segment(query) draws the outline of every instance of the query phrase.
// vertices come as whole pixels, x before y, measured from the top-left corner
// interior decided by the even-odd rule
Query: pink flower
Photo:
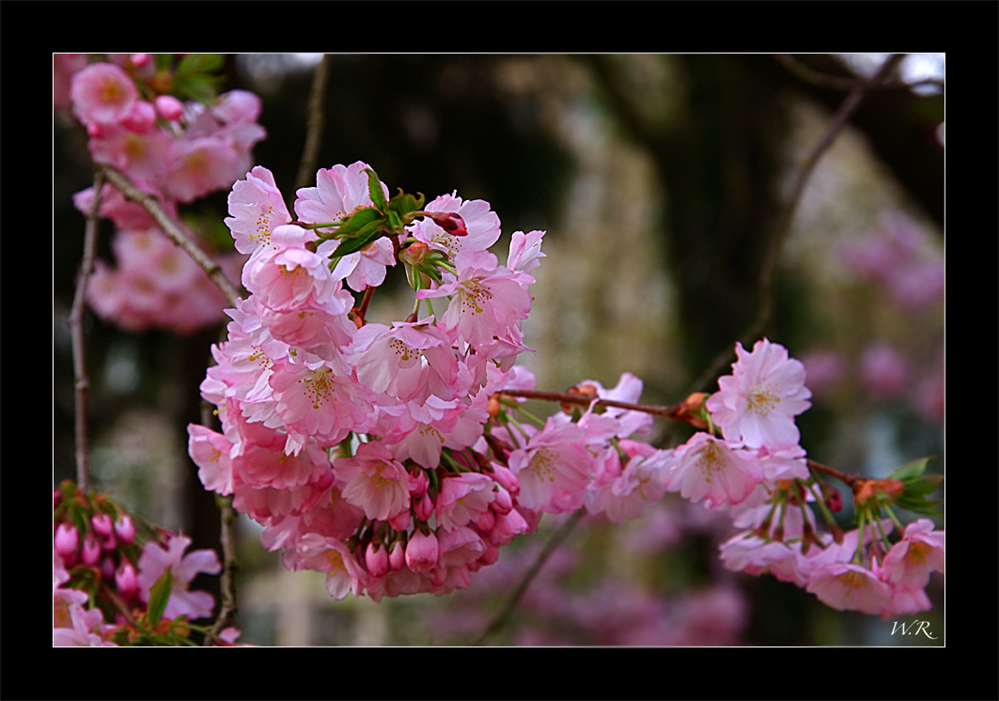
[[[727,443],[704,432],[698,432],[675,450],[671,466],[666,479],[666,488],[670,491],[679,491],[683,497],[695,502],[705,499],[710,506],[739,504],[747,498],[762,479],[762,467],[756,462],[754,454],[731,448]]]
[[[246,175],[246,179],[238,181],[234,184],[228,198],[228,209],[230,216],[224,220],[232,233],[237,251],[241,253],[253,253],[259,248],[270,244],[271,234],[275,227],[291,223],[291,218],[280,191],[277,187],[272,172],[261,166],[256,166]]]
[[[289,311],[322,306],[340,289],[340,283],[332,277],[325,257],[306,248],[305,243],[315,240],[315,234],[294,225],[283,225],[275,228],[271,236],[272,248],[259,248],[243,268],[242,281],[247,290],[256,295],[259,303],[275,311]]]
[[[433,290],[422,289],[416,294],[420,300],[447,296],[451,298],[447,310],[440,318],[441,324],[447,331],[476,350],[484,349],[496,337],[504,338],[519,331],[519,323],[528,316],[531,306],[531,296],[527,286],[535,280],[529,276],[498,266],[496,256],[486,251],[463,250],[456,255],[457,278],[454,282],[446,283]]]
[[[368,324],[358,330],[354,338],[356,354],[354,359],[359,382],[378,393],[386,393],[403,401],[414,401],[423,405],[432,394],[444,400],[452,400],[466,393],[467,386],[459,386],[459,364],[447,335],[434,325],[432,317],[415,323],[394,322],[391,327],[380,324]]]
[[[347,544],[340,540],[326,537],[313,533],[305,534],[291,554],[294,569],[308,569],[326,573],[326,587],[329,594],[336,600],[341,600],[350,593],[359,596],[371,578],[358,561]]]
[[[312,437],[329,446],[341,441],[351,432],[364,432],[369,428],[372,415],[371,394],[357,383],[353,377],[337,376],[326,361],[306,360],[295,364],[285,358],[275,363],[269,381],[277,401],[276,410],[289,434],[289,440],[286,453],[299,452],[306,439]]]
[[[461,250],[485,251],[498,240],[501,232],[499,217],[491,209],[489,203],[483,200],[464,201],[454,193],[447,195],[441,195],[424,207],[425,212],[452,212],[458,214],[463,222],[466,233],[459,236],[446,231],[429,217],[417,221],[410,227],[409,232],[414,238],[427,244],[430,248],[446,252],[453,259]]]
[[[110,63],[95,63],[87,66],[74,75],[72,80],[71,93],[74,114],[85,124],[94,123],[107,125],[114,124],[129,115],[138,96],[138,91],[133,81],[121,67]]]
[[[294,209],[300,221],[309,224],[331,224],[340,220],[359,206],[368,206],[372,204],[369,191],[369,179],[365,169],[369,168],[368,164],[359,161],[347,166],[337,164],[331,169],[320,169],[317,173],[317,187],[300,188],[297,192],[297,198],[294,204]],[[335,226],[316,229],[320,232],[331,232]],[[382,183],[382,189],[387,199],[389,195],[387,187]]]
[[[943,531],[936,531],[933,522],[928,519],[920,519],[915,522],[908,524],[900,541],[894,544],[882,562],[882,577],[893,586],[911,589],[924,589],[928,583],[931,571],[944,572],[945,539]]]
[[[205,489],[224,495],[233,494],[233,473],[229,454],[233,444],[222,435],[202,425],[190,424],[188,428],[189,438],[188,453],[199,469],[198,475]]]
[[[534,230],[529,233],[519,231],[512,233],[506,267],[514,271],[530,273],[540,265],[540,259],[547,256],[541,252],[542,238],[546,232]]]
[[[436,502],[436,514],[438,523],[446,530],[451,530],[476,521],[489,509],[496,496],[495,488],[497,484],[489,477],[480,473],[464,473],[457,475],[449,476],[441,480],[441,485]]]
[[[396,262],[394,246],[391,240],[385,236],[376,240],[360,251],[342,257],[332,271],[333,278],[344,279],[347,285],[352,289],[359,292],[364,291],[366,287],[378,287],[385,281],[387,266],[394,266]]]
[[[217,574],[222,570],[216,551],[205,549],[193,551],[185,555],[184,552],[192,542],[189,537],[180,534],[170,537],[165,547],[154,541],[147,543],[138,561],[139,573],[138,577],[141,588],[140,599],[147,604],[152,586],[168,571],[171,579],[171,594],[163,614],[165,618],[172,619],[185,614],[191,619],[206,618],[211,616],[214,606],[214,599],[209,593],[201,591],[191,592],[187,587],[199,573]]]
[[[806,590],[816,595],[823,603],[837,610],[855,610],[870,614],[880,614],[890,606],[892,598],[892,590],[885,582],[881,581],[873,571],[854,564],[844,563],[830,563],[811,572]]]
[[[339,458],[333,460],[333,471],[342,489],[342,496],[349,503],[363,510],[367,518],[385,521],[394,518],[410,507],[410,477],[403,465],[394,459],[387,449],[380,442],[373,441],[360,444],[353,458]]]
[[[518,478],[520,489],[518,500],[520,505],[532,510],[559,513],[577,509],[583,504],[586,489],[592,474],[592,458],[582,446],[582,441],[585,435],[582,429],[571,423],[560,424],[557,419],[550,416],[543,429],[532,436],[526,447],[514,450],[508,458],[509,469]]]
[[[736,347],[738,359],[733,365],[733,375],[719,378],[720,390],[707,400],[706,406],[727,440],[744,443],[749,448],[759,448],[765,445],[774,448],[798,443],[800,436],[793,417],[809,408],[811,392],[804,386],[805,376],[804,367],[800,361],[789,359],[787,349],[764,338],[755,344],[752,353],[747,353],[739,342]]]

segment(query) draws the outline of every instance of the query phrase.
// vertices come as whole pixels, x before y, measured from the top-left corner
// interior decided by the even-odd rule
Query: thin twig
[[[308,123],[306,139],[301,160],[296,183],[296,190],[308,186],[315,177],[322,134],[325,126],[325,102],[328,72],[329,68],[329,56],[324,54],[315,69],[308,107]]]
[[[215,499],[221,515],[221,534],[220,538],[223,552],[223,569],[220,576],[221,606],[219,613],[211,630],[211,637],[218,637],[222,630],[229,624],[237,609],[236,596],[235,577],[238,567],[235,553],[234,534],[236,515],[232,505],[232,496],[223,496],[216,494]]]
[[[481,635],[474,641],[472,645],[482,645],[504,626],[529,585],[552,553],[568,536],[584,515],[585,509],[581,508],[572,514],[568,520],[552,535],[530,568],[522,579],[501,610],[494,618]]]
[[[101,192],[104,184],[104,173],[98,169],[94,174],[93,201],[86,219],[83,256],[79,270],[69,322],[71,328],[75,389],[75,439],[76,461],[76,484],[79,489],[86,490],[89,482],[89,454],[87,428],[87,402],[89,387],[89,380],[86,372],[84,319],[87,283],[94,266],[98,225],[98,213]]]
[[[142,206],[154,219],[167,236],[183,249],[206,273],[211,280],[220,290],[233,307],[237,306],[239,295],[235,288],[225,275],[218,263],[211,258],[193,241],[187,236],[176,222],[165,212],[156,198],[140,190],[121,172],[107,165],[100,165],[99,169],[112,184],[121,191],[126,198]]]
[[[687,406],[683,403],[667,406],[638,404],[606,399],[595,399],[584,395],[565,392],[537,390],[523,390],[510,389],[501,391],[501,394],[507,396],[575,404],[580,405],[589,405],[593,403],[598,406],[605,406],[637,411],[689,423],[682,410]]]

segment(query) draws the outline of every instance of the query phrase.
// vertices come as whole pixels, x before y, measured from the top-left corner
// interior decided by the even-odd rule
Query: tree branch
[[[167,236],[183,249],[206,273],[223,294],[231,305],[235,307],[240,297],[236,289],[225,275],[220,266],[189,238],[178,225],[165,212],[156,198],[140,190],[121,172],[107,165],[99,165],[98,168],[111,183],[128,199],[142,206],[154,219]]]
[[[93,193],[94,197],[86,219],[84,242],[84,250],[77,281],[69,321],[71,329],[75,388],[75,440],[76,462],[76,484],[79,489],[86,490],[89,482],[89,453],[87,429],[87,402],[89,387],[89,382],[86,370],[84,320],[87,284],[94,265],[98,223],[97,214],[100,202],[100,194],[104,184],[104,173],[98,169],[94,175]]]
[[[308,119],[307,134],[296,182],[296,190],[308,186],[315,177],[317,166],[318,156],[325,120],[325,101],[329,67],[329,57],[325,53],[315,69],[308,107]]]

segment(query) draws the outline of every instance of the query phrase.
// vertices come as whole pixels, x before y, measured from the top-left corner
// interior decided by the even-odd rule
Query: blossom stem
[[[554,401],[582,405],[589,405],[594,403],[599,406],[606,406],[643,412],[687,423],[691,423],[690,417],[685,416],[685,402],[667,406],[647,405],[637,404],[606,399],[595,399],[583,395],[564,392],[551,391],[506,389],[502,391],[501,395],[548,401]]]
[[[862,479],[860,475],[854,474],[848,474],[817,462],[811,459],[807,459],[806,461],[809,468],[813,470],[837,478],[852,488],[858,481]]]

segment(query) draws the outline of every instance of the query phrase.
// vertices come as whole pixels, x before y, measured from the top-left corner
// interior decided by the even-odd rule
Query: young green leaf
[[[363,169],[368,175],[368,180],[369,194],[374,205],[381,213],[387,209],[388,205],[381,183],[375,171],[370,168]]]
[[[160,621],[169,599],[172,587],[172,576],[169,567],[166,572],[158,579],[151,589],[150,594],[150,599],[147,612],[150,627],[155,627]]]

